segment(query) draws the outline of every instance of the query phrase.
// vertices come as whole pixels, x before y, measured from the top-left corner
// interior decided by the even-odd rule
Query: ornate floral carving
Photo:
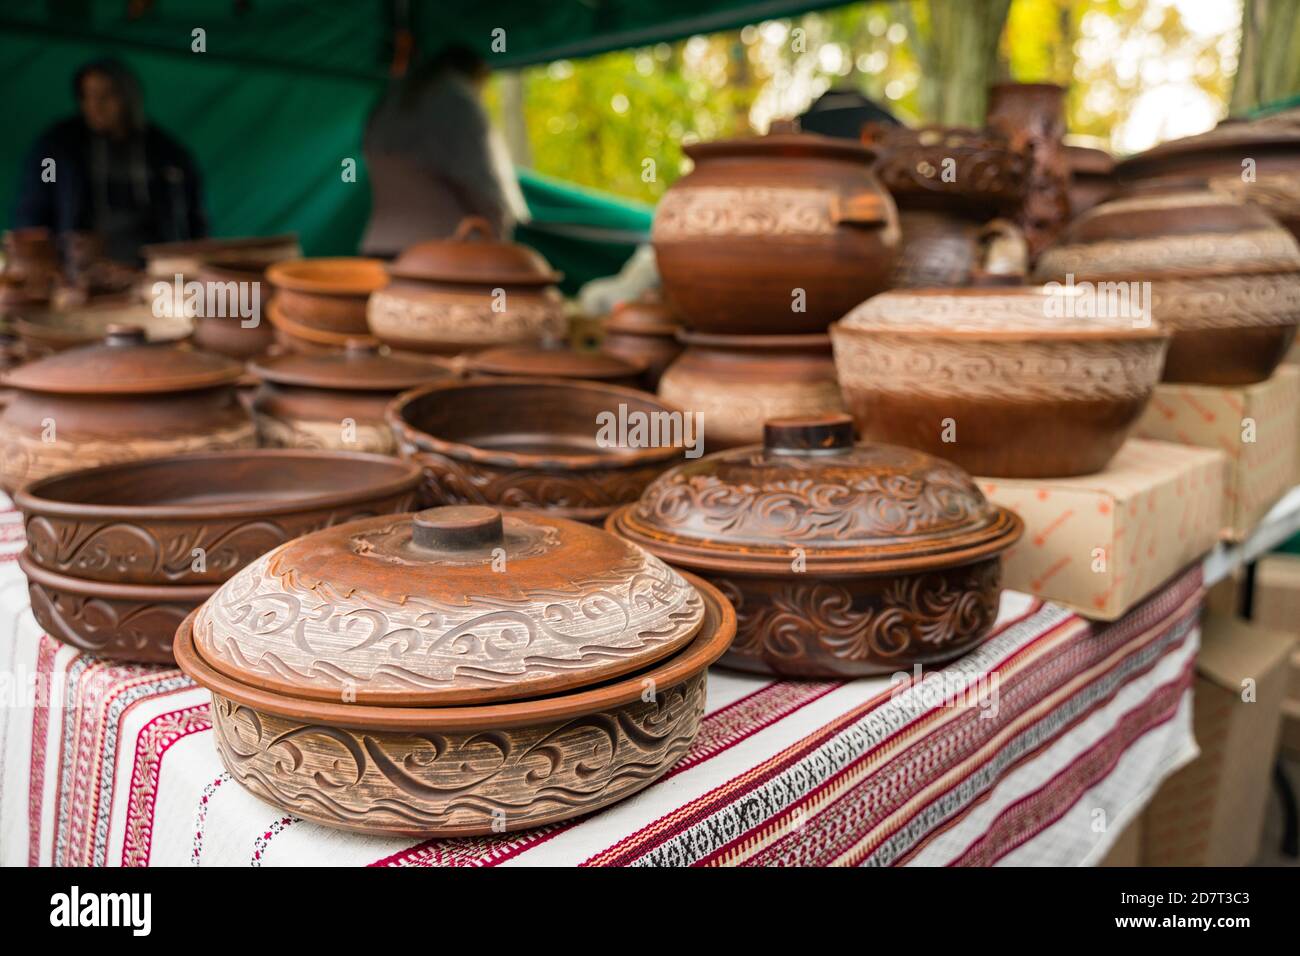
[[[1059,246],[1044,252],[1036,267],[1038,279],[1062,279],[1069,273],[1077,281],[1106,276],[1126,276],[1157,279],[1162,271],[1183,274],[1208,275],[1266,271],[1286,272],[1300,270],[1300,247],[1290,233],[1280,227],[1225,233],[1190,234],[1123,240],[1106,240],[1089,243]],[[1095,207],[1109,213],[1114,211],[1113,203]]]
[[[998,207],[1013,207],[1024,198],[1029,167],[1027,156],[1012,150],[1004,138],[980,130],[932,126],[917,128],[872,124],[865,134],[881,156],[874,171],[897,201],[905,205],[910,197],[932,194],[975,201]]]
[[[833,190],[795,186],[697,186],[687,189],[670,190],[659,202],[651,234],[655,242],[726,236],[813,236],[833,233],[837,227],[831,211],[838,195]]]
[[[353,730],[304,723],[256,711],[214,693],[214,719],[218,751],[229,772],[253,793],[301,816],[335,826],[408,833],[435,830],[444,835],[467,835],[535,826],[586,813],[623,798],[659,778],[688,750],[704,711],[706,676],[703,672],[676,686],[657,689],[654,698],[558,723],[473,733],[406,733]]]
[[[353,451],[392,455],[396,454],[397,444],[391,429],[386,423],[357,421],[353,427],[355,441],[345,442],[343,438],[343,427],[340,421],[288,420],[258,412],[255,417],[260,446],[265,447]]]
[[[737,401],[737,384],[705,379],[704,374],[684,370],[678,365],[669,367],[661,381],[659,395],[663,400],[688,411],[702,413],[704,438],[711,448],[761,442],[764,422],[772,418],[810,416],[844,411],[838,383],[833,378],[823,381],[746,381],[743,385],[744,401]]]
[[[29,592],[33,614],[46,633],[66,644],[95,655],[151,663],[172,663],[171,647],[174,634],[184,619],[193,609],[193,605],[184,603],[109,599],[77,595],[29,581]]]
[[[1212,177],[1207,181],[1210,189],[1237,202],[1247,202],[1266,209],[1280,219],[1292,219],[1300,215],[1300,169],[1288,172],[1276,173],[1260,173],[1254,182],[1244,182],[1240,173]]]
[[[382,339],[387,336],[404,340],[434,343],[472,343],[478,346],[538,341],[563,337],[565,329],[563,304],[556,294],[539,296],[507,292],[506,309],[495,312],[491,295],[456,295],[449,293],[394,292],[390,290],[372,293],[368,303],[368,321],[373,332]]]

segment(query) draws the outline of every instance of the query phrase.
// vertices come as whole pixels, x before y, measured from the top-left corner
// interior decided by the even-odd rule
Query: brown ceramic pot
[[[808,134],[780,134],[691,145],[684,148],[696,166],[660,199],[651,233],[664,292],[688,329],[723,334],[791,334],[824,332],[827,326],[865,298],[888,287],[899,245],[898,218],[892,201],[871,170],[875,154],[859,144]]]
[[[428,357],[396,356],[366,340],[354,340],[342,352],[313,355],[291,352],[250,361],[248,370],[262,382],[251,403],[261,446],[270,447],[341,450],[396,455],[397,442],[385,418],[386,407],[400,392],[453,375],[448,366]]]
[[[1071,216],[1069,201],[1070,169],[1063,139],[1066,129],[1064,88],[1053,84],[1031,83],[1003,83],[990,87],[986,115],[986,126],[1003,137],[1011,149],[1028,157],[1029,167],[1026,179],[1026,194],[1016,221],[1027,238],[1031,261],[1054,242]]]
[[[369,335],[366,313],[369,296],[387,283],[387,276],[380,260],[364,258],[320,258],[288,260],[276,263],[267,270],[266,277],[275,291],[275,297],[267,311],[272,324],[289,335],[315,344],[342,347],[348,338]]]
[[[512,830],[564,820],[622,799],[660,777],[689,748],[703,714],[706,670],[734,637],[734,615],[714,587],[676,572],[637,547],[594,528],[545,515],[456,507],[342,525],[281,546],[237,574],[180,628],[176,648],[178,663],[195,681],[213,691],[217,751],[234,780],[276,806],[324,824],[372,832],[456,836]]]
[[[1068,145],[1064,149],[1070,173],[1069,199],[1071,217],[1077,217],[1102,202],[1112,197],[1119,187],[1115,169],[1115,160],[1108,152],[1096,148]]]
[[[60,641],[99,656],[146,662],[170,663],[172,638],[181,620],[219,584],[266,551],[300,535],[353,519],[408,510],[413,504],[420,479],[419,469],[407,463],[371,455],[294,451],[246,451],[187,455],[85,469],[34,482],[16,495],[15,504],[23,512],[27,543],[19,562],[28,579],[33,613],[46,632]]]
[[[49,229],[40,226],[7,230],[4,235],[5,276],[15,282],[21,290],[23,297],[34,302],[48,302],[59,279],[60,269],[57,245]]]
[[[539,254],[521,245],[497,239],[489,223],[475,216],[464,220],[452,238],[423,242],[403,252],[387,269],[392,282],[371,298],[368,317],[371,330],[380,340],[396,348],[440,354],[454,354],[497,346],[543,344],[563,340],[566,324],[563,300],[555,286],[561,279]]]
[[[909,449],[873,444],[853,445],[851,420],[846,415],[768,423],[764,444],[717,454],[673,468],[650,486],[639,501],[612,514],[606,527],[676,566],[694,571],[714,583],[737,607],[737,639],[721,663],[743,670],[804,678],[850,678],[894,672],[953,659],[983,642],[995,621],[1000,590],[1000,555],[1020,537],[1023,523],[1012,512],[989,504],[969,477],[952,464]]]
[[[988,262],[989,223],[1016,212],[1024,200],[1028,169],[1027,156],[1012,150],[1004,139],[987,132],[948,127],[911,128],[869,123],[862,138],[879,153],[876,173],[897,204],[903,241],[892,287],[929,287],[969,285],[985,273],[1023,276],[1028,267],[1023,247],[1018,260]],[[1008,221],[997,229],[1014,229]]]
[[[603,335],[600,347],[603,352],[644,366],[640,384],[649,391],[655,391],[664,372],[683,349],[676,337],[681,327],[674,314],[657,292],[633,301],[619,304],[602,324]]]
[[[1042,256],[1036,271],[1039,280],[1109,283],[1136,290],[1149,281],[1151,316],[1173,333],[1163,380],[1218,385],[1245,385],[1268,378],[1286,354],[1300,321],[1300,249],[1294,237],[1260,209],[1211,192],[1173,186],[1136,191],[1099,205],[1072,222],[1060,245]]]
[[[147,343],[139,327],[112,328],[102,344],[71,349],[9,371],[2,380],[15,394],[0,418],[0,486],[10,493],[30,480],[94,465],[202,450],[252,447],[256,441],[252,422],[238,402],[234,387],[243,369],[227,358],[171,345]]]
[[[1093,316],[1083,290],[1053,292],[1039,286],[1006,289],[898,290],[868,300],[830,330],[843,397],[864,440],[890,442],[940,455],[976,475],[1025,478],[1063,477],[1102,470],[1122,444],[1148,402],[1159,379],[1169,334],[1138,316]]]
[[[680,335],[686,349],[663,376],[658,395],[674,406],[702,416],[705,449],[713,451],[761,441],[764,421],[774,418],[815,415],[843,411],[829,336],[822,334],[779,336],[727,336],[685,332]]]
[[[659,419],[682,413],[645,392],[599,383],[545,379],[482,379],[434,383],[400,396],[389,406],[388,419],[396,432],[401,453],[424,466],[428,496],[433,504],[470,504],[541,510],[577,520],[599,522],[617,506],[636,499],[647,484],[683,453],[684,433],[673,438],[680,443],[663,447],[630,447],[616,438],[602,442],[602,418]]]
[[[1262,208],[1300,239],[1300,125],[1291,118],[1278,115],[1251,121],[1226,121],[1209,132],[1166,142],[1121,162],[1116,168],[1116,176],[1125,185],[1159,182],[1197,182],[1214,191]]]
[[[565,347],[500,347],[482,351],[467,357],[463,366],[472,374],[503,377],[555,378],[605,382],[634,388],[639,386],[645,365],[599,352],[581,352]]]
[[[238,359],[246,360],[267,352],[274,345],[274,330],[264,310],[271,296],[271,287],[265,276],[267,270],[273,263],[269,261],[220,260],[204,263],[199,270],[198,279],[205,287],[220,286],[226,295],[226,301],[237,301],[229,295],[239,296],[242,290],[257,289],[257,306],[256,316],[244,317],[233,315],[199,315],[194,320],[194,342],[197,348]],[[249,293],[244,290],[244,301],[252,302]]]

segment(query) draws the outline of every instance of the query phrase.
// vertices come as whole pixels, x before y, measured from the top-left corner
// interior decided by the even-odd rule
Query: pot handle
[[[492,240],[496,238],[495,231],[491,223],[483,216],[471,215],[463,218],[458,225],[452,237],[452,241],[467,241],[476,236],[481,239]]]
[[[885,201],[876,193],[866,192],[849,196],[837,195],[832,200],[830,214],[832,221],[837,225],[864,226],[877,226],[886,224],[889,220]]]
[[[978,240],[982,251],[980,268],[974,278],[975,284],[1004,284],[1010,281],[1023,281],[1028,270],[1029,254],[1028,242],[1022,229],[1007,219],[998,218],[990,221],[980,230]]]

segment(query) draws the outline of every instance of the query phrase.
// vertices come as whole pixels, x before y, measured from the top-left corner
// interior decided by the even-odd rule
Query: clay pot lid
[[[1072,174],[1112,176],[1116,167],[1116,160],[1112,154],[1101,148],[1066,143],[1064,152]]]
[[[683,151],[693,160],[698,161],[707,159],[752,157],[761,158],[822,158],[870,164],[874,162],[877,154],[873,148],[856,141],[794,130],[789,123],[773,124],[773,132],[764,135],[703,142],[686,145]]]
[[[266,279],[277,287],[291,291],[312,294],[343,296],[367,296],[387,285],[388,278],[381,260],[361,257],[324,257],[284,260],[271,264],[266,271]]]
[[[619,303],[603,323],[605,331],[633,335],[656,336],[674,336],[681,326],[672,309],[659,296],[644,296],[638,299]]]
[[[6,373],[3,384],[28,391],[58,394],[150,394],[188,391],[234,384],[243,373],[242,365],[223,356],[164,343],[150,343],[140,326],[110,326],[103,342],[70,349],[25,365]]]
[[[704,610],[701,594],[677,572],[637,546],[591,526],[531,512],[505,512],[478,506],[450,506],[409,514],[364,519],[306,535],[274,549],[236,574],[199,610],[194,629],[196,652],[214,669],[245,683],[268,687],[295,698],[402,706],[435,706],[530,698],[589,686],[645,667],[687,645],[702,625]]]
[[[499,239],[490,223],[481,217],[472,216],[464,218],[451,238],[430,240],[408,247],[388,268],[388,274],[394,277],[413,280],[471,284],[492,284],[522,286],[543,286],[555,284],[562,279],[539,253],[523,245]]]
[[[942,210],[953,204],[974,209],[1012,209],[1022,203],[1027,189],[1029,161],[1026,155],[1012,148],[1006,139],[994,132],[957,127],[931,126],[916,128],[873,123],[863,129],[863,140],[875,148],[880,157],[875,168],[877,176],[895,198],[906,205],[938,205]],[[945,164],[952,164],[952,178],[945,177]]]
[[[1126,158],[1115,165],[1121,176],[1132,175],[1144,168],[1167,161],[1232,150],[1249,150],[1264,147],[1300,149],[1300,125],[1287,121],[1264,118],[1252,121],[1226,121],[1205,132],[1163,142],[1145,151]]]
[[[400,392],[452,374],[446,365],[435,360],[395,355],[369,338],[354,338],[347,341],[342,351],[327,353],[286,352],[259,357],[248,362],[248,370],[261,380],[283,385],[338,390]]]
[[[1042,253],[1033,273],[1039,281],[1073,275],[1076,280],[1104,277],[1148,279],[1164,276],[1206,276],[1300,271],[1300,247],[1292,235],[1264,210],[1222,194],[1181,182],[1142,186],[1090,208],[1069,224],[1058,245]]]
[[[466,364],[471,371],[483,374],[499,376],[556,378],[602,381],[634,378],[645,370],[645,363],[636,363],[605,353],[580,352],[566,348],[516,347],[501,347],[484,350],[469,357]]]
[[[770,420],[765,424],[763,445],[727,450],[672,468],[649,486],[638,501],[615,512],[606,523],[608,528],[674,563],[696,570],[764,574],[832,573],[851,574],[893,573],[960,564],[1003,551],[1019,537],[1023,524],[1012,512],[989,503],[966,473],[953,464],[918,451],[884,444],[855,444],[849,415],[829,415],[815,418]]]

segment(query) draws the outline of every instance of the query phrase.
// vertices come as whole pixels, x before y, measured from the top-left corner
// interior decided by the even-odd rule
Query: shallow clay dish
[[[263,262],[294,258],[301,254],[297,234],[283,234],[267,237],[216,238],[156,244],[143,247],[142,254],[146,261],[146,273],[153,278],[171,279],[178,274],[190,278],[195,277],[203,264],[213,260]]]
[[[953,659],[983,642],[995,621],[1000,590],[1000,555],[1018,540],[1023,524],[1011,511],[989,504],[969,477],[956,466],[917,451],[886,445],[854,444],[848,416],[768,422],[764,445],[730,450],[673,468],[650,486],[639,501],[612,514],[605,527],[680,568],[696,572],[718,586],[737,610],[737,638],[722,663],[742,670],[806,678],[849,678],[894,672]]]
[[[844,411],[828,335],[822,334],[771,336],[729,336],[684,332],[679,336],[686,349],[665,373],[657,394],[672,405],[703,416],[705,449],[713,451],[762,441],[764,421],[774,418],[817,415]]]
[[[715,588],[673,570],[646,552],[595,528],[545,515],[455,507],[346,524],[281,546],[241,571],[185,622],[177,634],[176,659],[186,674],[213,692],[217,752],[233,777],[255,794],[286,810],[325,824],[367,831],[456,836],[520,829],[566,819],[620,800],[657,779],[689,748],[703,713],[707,669],[734,637],[735,616]]]
[[[1142,326],[1140,317],[1081,317],[1084,292],[1024,287],[893,291],[868,300],[831,328],[835,362],[844,399],[863,440],[891,442],[939,455],[982,477],[1060,477],[1092,473],[1106,467],[1148,402],[1158,382],[1169,336],[1154,324]]]
[[[47,354],[96,343],[102,340],[111,326],[126,325],[142,328],[149,342],[179,343],[191,337],[193,326],[189,319],[155,316],[149,306],[117,302],[110,304],[94,305],[65,309],[15,310],[14,331],[31,352],[38,354]]]
[[[70,349],[6,372],[2,383],[13,390],[13,398],[0,416],[0,487],[11,493],[27,481],[89,466],[203,450],[247,448],[256,444],[253,423],[236,398],[235,386],[243,366],[225,357],[168,344],[148,343],[139,327],[113,327],[101,344]]]
[[[86,469],[31,483],[14,497],[24,517],[27,544],[19,562],[28,578],[34,614],[47,632],[63,642],[100,656],[147,662],[169,662],[172,637],[181,620],[219,584],[265,552],[300,535],[353,519],[408,510],[414,501],[421,476],[417,467],[391,458],[351,453],[261,450],[194,454]]]
[[[505,377],[538,377],[606,382],[636,388],[645,369],[644,364],[597,352],[580,352],[570,348],[514,347],[499,347],[476,353],[466,358],[465,367],[472,374]]]
[[[473,504],[542,510],[583,521],[600,521],[617,506],[635,500],[648,483],[684,452],[680,446],[632,448],[615,444],[602,447],[598,415],[619,415],[621,406],[639,418],[669,414],[677,410],[640,391],[599,383],[543,379],[482,379],[433,383],[398,397],[388,408],[388,420],[396,432],[401,453],[424,467],[427,491],[433,504]]]
[[[900,239],[895,205],[872,171],[875,153],[857,143],[809,134],[781,133],[768,136],[697,144],[684,147],[695,168],[670,188],[657,207],[651,236],[665,295],[690,330],[722,334],[791,334],[824,332],[827,326],[859,302],[889,286]]]
[[[427,241],[407,249],[387,268],[392,281],[369,300],[368,321],[375,336],[393,347],[410,351],[454,354],[496,346],[550,343],[563,339],[566,323],[563,300],[555,286],[561,279],[538,253],[522,245],[497,239],[490,224],[478,217],[465,218],[451,238]]]
[[[343,351],[321,354],[286,353],[250,361],[248,370],[262,382],[251,404],[262,447],[325,449],[397,454],[396,439],[384,416],[388,403],[401,392],[453,375],[450,368],[432,357],[395,355],[367,340],[350,340]]]
[[[1282,360],[1295,337],[1300,315],[1300,244],[1263,210],[1208,191],[1173,186],[1146,188],[1100,204],[1071,223],[1060,245],[1046,252],[1036,265],[1036,277],[1042,281],[1127,283],[1150,282],[1151,315],[1173,333],[1163,380],[1216,385],[1244,385],[1267,379]]]

